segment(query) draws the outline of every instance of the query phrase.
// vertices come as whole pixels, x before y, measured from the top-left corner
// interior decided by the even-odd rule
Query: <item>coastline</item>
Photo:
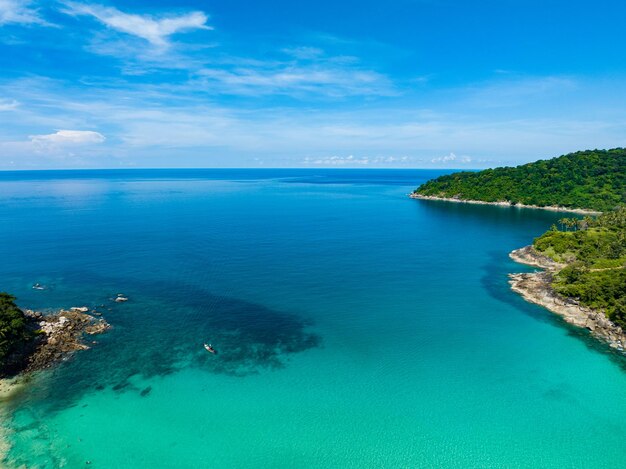
[[[0,375],[0,402],[9,400],[18,392],[33,373],[44,370],[51,367],[76,351],[90,349],[84,339],[86,335],[94,335],[106,332],[111,326],[103,319],[87,314],[88,308],[84,307],[75,307],[68,310],[62,310],[53,314],[44,314],[30,310],[24,310],[24,314],[30,323],[29,328],[38,331],[37,337],[7,358]],[[97,343],[92,340],[91,344]]]
[[[0,443],[0,467],[4,467],[5,460],[11,448],[8,430],[6,423],[10,417],[7,404],[21,394],[26,388],[32,379],[36,379],[38,373],[50,368],[65,359],[78,350],[86,350],[91,347],[85,343],[85,337],[104,333],[112,327],[106,320],[86,313],[90,310],[86,307],[74,307],[67,310],[62,310],[53,314],[44,314],[30,310],[22,310],[29,323],[31,329],[39,331],[38,335],[28,344],[8,358],[0,375]],[[95,340],[90,340],[90,344],[96,344]],[[90,311],[95,314],[100,313]]]
[[[536,252],[532,246],[527,246],[510,252],[509,257],[519,263],[544,269],[540,272],[528,273],[515,273],[509,274],[511,289],[522,296],[527,301],[539,305],[558,315],[568,323],[589,330],[592,336],[606,343],[611,347],[623,352],[626,345],[626,334],[621,328],[610,321],[602,311],[592,309],[579,304],[576,300],[564,297],[554,291],[551,285],[553,274],[564,266]]]
[[[477,200],[463,199],[451,197],[425,196],[414,192],[408,195],[411,199],[433,200],[460,203],[483,205],[491,205],[504,207],[525,208],[546,210],[556,212],[563,212],[580,214],[585,215],[598,215],[603,212],[586,209],[575,209],[558,206],[543,206],[520,204],[522,203],[515,204],[505,201],[493,202],[489,202]]]

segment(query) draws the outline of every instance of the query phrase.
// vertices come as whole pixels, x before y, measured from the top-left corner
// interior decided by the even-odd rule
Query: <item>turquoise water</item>
[[[45,172],[0,173],[0,288],[14,293],[23,307],[50,308],[88,305],[99,309],[114,328],[92,347],[35,380],[26,391],[5,405],[6,440],[11,445],[3,464],[33,468],[72,467],[118,468],[361,467],[624,467],[626,424],[626,377],[624,360],[543,309],[526,303],[508,289],[506,272],[525,270],[509,260],[507,254],[544,231],[560,215],[548,212],[410,200],[405,196],[414,186],[440,173],[432,171],[272,170]],[[212,357],[201,346],[208,340],[222,353]],[[110,301],[119,292],[131,298],[125,305]],[[42,292],[30,288],[35,281],[49,286]]]

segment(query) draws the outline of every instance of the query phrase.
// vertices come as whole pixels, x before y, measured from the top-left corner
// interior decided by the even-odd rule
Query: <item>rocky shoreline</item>
[[[526,208],[546,210],[550,211],[574,213],[588,215],[597,215],[602,212],[584,209],[575,209],[558,206],[546,206],[528,205],[519,203],[515,204],[507,201],[492,202],[464,199],[452,197],[447,197],[427,196],[415,193],[410,193],[409,197],[414,199],[431,200],[482,205],[490,205],[506,207]]]
[[[521,295],[525,300],[539,305],[560,316],[570,324],[588,329],[594,337],[603,341],[613,348],[623,351],[626,346],[626,333],[618,326],[612,323],[602,311],[594,310],[581,305],[574,299],[564,297],[555,292],[551,285],[554,274],[565,266],[539,253],[531,246],[526,247],[512,251],[509,255],[514,261],[543,269],[539,272],[529,273],[519,273],[509,274],[509,282],[513,291]]]
[[[93,335],[103,333],[112,327],[104,320],[88,314],[89,309],[85,307],[75,307],[68,310],[62,310],[53,314],[44,314],[30,310],[24,310],[24,314],[29,322],[29,326],[36,334],[35,339],[7,358],[1,377],[9,378],[19,376],[48,368],[77,350],[85,350],[91,348],[84,341],[85,335]]]

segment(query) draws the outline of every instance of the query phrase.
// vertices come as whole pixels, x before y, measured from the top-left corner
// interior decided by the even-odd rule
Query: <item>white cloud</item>
[[[338,156],[325,157],[306,157],[302,163],[307,166],[313,165],[318,166],[354,166],[377,165],[397,165],[406,164],[411,161],[408,156],[403,156],[399,157],[389,156],[361,157],[355,157],[354,155],[342,156]]]
[[[34,2],[27,0],[0,0],[0,26],[11,23],[16,24],[33,24],[48,25],[48,23],[39,16],[37,9],[30,5]]]
[[[70,146],[77,146],[103,143],[106,139],[101,133],[93,131],[69,130],[60,130],[52,134],[36,135],[32,135],[28,137],[37,148],[50,148]]]
[[[111,29],[142,38],[154,45],[160,47],[165,47],[169,45],[169,37],[177,33],[198,29],[208,30],[213,28],[207,25],[208,16],[200,10],[180,15],[174,15],[158,18],[151,16],[125,13],[115,8],[92,4],[85,4],[73,2],[66,2],[67,9],[66,13],[73,15],[85,15],[93,17]]]
[[[465,164],[472,162],[472,158],[468,156],[461,156],[459,157],[455,154],[451,152],[449,155],[441,156],[443,157],[438,157],[431,159],[431,163],[448,163],[453,162]]]
[[[332,166],[355,165],[368,165],[370,162],[369,158],[363,157],[358,158],[351,155],[342,157],[344,156],[334,156],[318,158],[312,158],[308,157],[304,159],[304,164],[309,165],[325,165]]]

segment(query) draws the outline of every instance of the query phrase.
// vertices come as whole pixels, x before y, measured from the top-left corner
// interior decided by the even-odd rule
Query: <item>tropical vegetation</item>
[[[33,338],[33,332],[29,329],[27,319],[24,314],[15,303],[16,298],[4,292],[0,292],[0,368],[4,363],[6,358],[13,352],[29,341]]]
[[[535,249],[565,266],[553,278],[553,288],[562,295],[578,299],[584,305],[605,311],[608,318],[626,330],[626,208],[620,207],[613,211],[605,213],[596,218],[586,217],[582,219],[574,218],[563,218],[547,232],[534,240]]]
[[[612,210],[617,206],[626,204],[626,148],[618,148],[609,150],[589,150],[567,154],[553,159],[543,160],[515,167],[504,167],[475,172],[465,171],[442,176],[427,182],[414,191],[419,195],[491,202],[508,202],[512,204],[520,204],[540,206],[556,206],[604,211]]]

